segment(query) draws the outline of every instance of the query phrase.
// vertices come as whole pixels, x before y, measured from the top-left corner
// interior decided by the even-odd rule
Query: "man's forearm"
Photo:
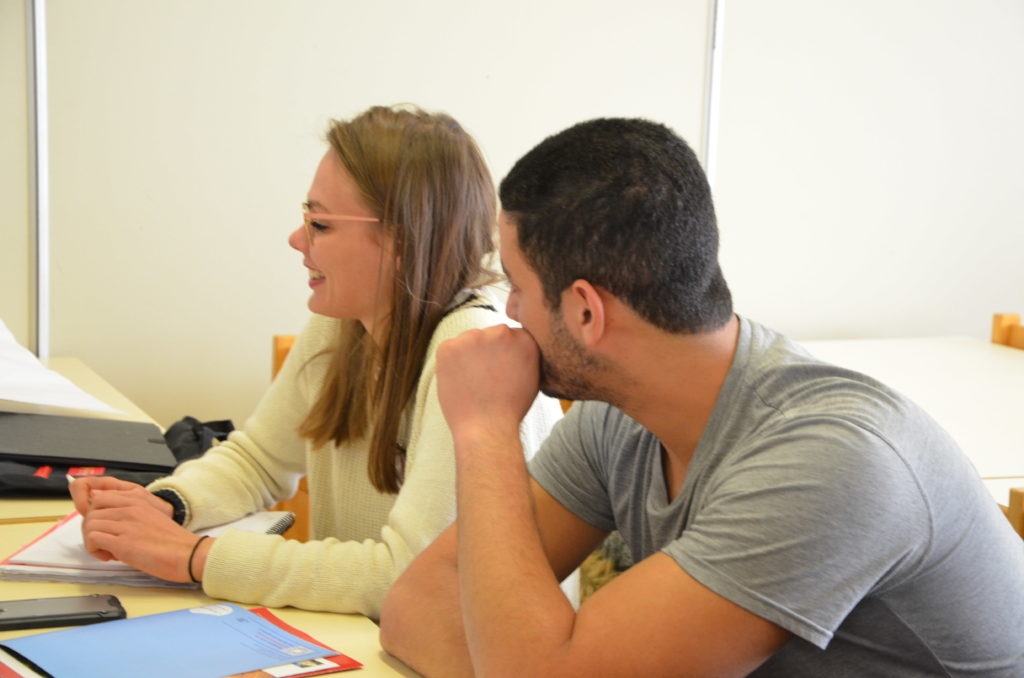
[[[469,650],[478,676],[521,675],[533,659],[545,660],[560,649],[571,635],[576,614],[559,587],[544,550],[534,515],[528,477],[518,436],[511,432],[507,436],[456,440],[458,467],[457,481],[459,518],[458,561],[459,592]]]

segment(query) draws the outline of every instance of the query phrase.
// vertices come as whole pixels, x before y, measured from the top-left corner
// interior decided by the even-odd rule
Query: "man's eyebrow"
[[[306,206],[312,211],[320,211],[325,211],[324,205],[315,200],[310,199],[305,202]]]

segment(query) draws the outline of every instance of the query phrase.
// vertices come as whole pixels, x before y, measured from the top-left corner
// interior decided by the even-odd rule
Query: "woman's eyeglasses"
[[[309,240],[312,244],[315,234],[323,227],[316,222],[323,221],[342,221],[376,223],[383,223],[382,219],[374,217],[320,213],[310,211],[310,205],[307,201],[302,203],[303,221]]]

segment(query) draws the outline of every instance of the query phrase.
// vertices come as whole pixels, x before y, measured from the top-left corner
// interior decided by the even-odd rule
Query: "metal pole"
[[[48,359],[50,347],[50,241],[49,196],[47,70],[45,0],[26,0],[27,46],[29,72],[28,85],[29,124],[30,128],[29,160],[31,167],[31,220],[34,227],[35,273],[35,317],[34,350],[39,359]]]
[[[703,141],[702,153],[705,172],[713,190],[714,189],[716,168],[719,103],[721,80],[721,63],[724,32],[725,0],[711,0],[707,62]]]

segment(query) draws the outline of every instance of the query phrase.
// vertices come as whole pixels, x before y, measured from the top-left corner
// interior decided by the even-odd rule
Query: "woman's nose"
[[[308,239],[306,234],[304,225],[301,225],[288,236],[288,244],[295,250],[305,253],[305,249],[308,244]]]

